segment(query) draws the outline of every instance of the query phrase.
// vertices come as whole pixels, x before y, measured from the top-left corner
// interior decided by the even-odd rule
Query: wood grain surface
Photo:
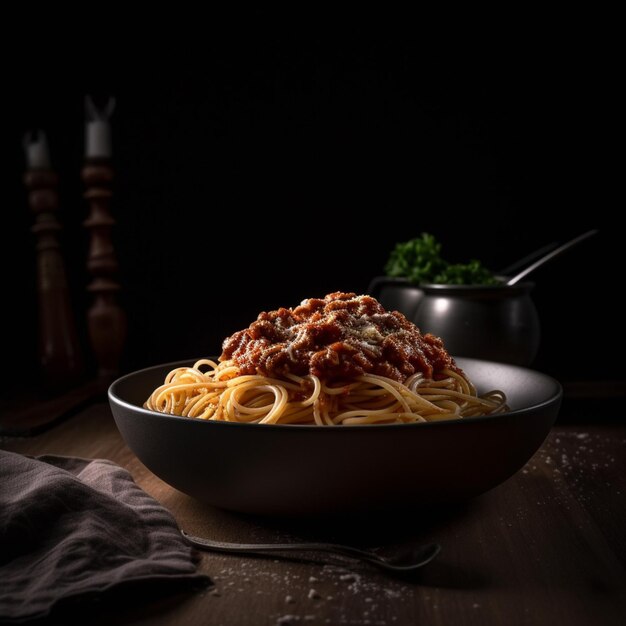
[[[410,624],[454,625],[517,624],[618,625],[626,622],[626,427],[620,424],[556,426],[539,452],[518,474],[494,490],[464,505],[434,508],[402,514],[337,519],[283,520],[250,517],[219,510],[198,502],[172,488],[151,474],[124,444],[106,404],[96,404],[47,432],[32,438],[2,440],[1,447],[30,455],[55,454],[111,459],[129,470],[139,485],[168,508],[187,532],[220,540],[247,541],[331,540],[376,548],[409,540],[440,542],[444,550],[437,559],[412,579],[393,578],[368,566],[350,561],[293,561],[202,553],[199,567],[213,578],[214,587],[180,592],[149,588],[111,594],[57,613],[45,623],[73,623],[110,624],[163,625],[167,624],[240,626],[343,624],[388,626]]]

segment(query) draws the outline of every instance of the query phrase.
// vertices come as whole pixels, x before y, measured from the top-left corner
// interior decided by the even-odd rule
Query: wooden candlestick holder
[[[127,329],[126,315],[117,302],[117,296],[120,286],[116,279],[119,269],[111,237],[111,230],[116,221],[111,217],[110,206],[112,194],[113,169],[106,160],[88,160],[82,171],[82,177],[87,189],[84,195],[90,206],[90,214],[84,225],[90,232],[90,242],[87,266],[92,278],[87,290],[94,295],[93,303],[88,312],[88,329],[92,346],[97,362],[99,375],[103,377],[112,377],[117,374],[125,341]]]
[[[37,257],[37,284],[39,311],[39,355],[46,387],[51,390],[66,389],[80,380],[83,369],[83,363],[73,314],[71,309],[68,285],[58,235],[61,228],[55,214],[58,209],[57,176],[51,169],[31,169],[25,173],[24,182],[28,192],[28,202],[30,209],[36,214],[36,220],[31,229],[37,239],[36,247]]]

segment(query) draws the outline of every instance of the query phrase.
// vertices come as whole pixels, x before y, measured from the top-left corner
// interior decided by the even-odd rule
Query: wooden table
[[[466,505],[383,519],[374,517],[338,520],[293,522],[249,517],[223,511],[196,502],[153,476],[123,443],[106,404],[94,404],[47,432],[31,438],[2,440],[2,448],[33,455],[48,453],[110,459],[129,469],[138,484],[167,507],[186,531],[196,535],[235,541],[274,541],[288,539],[332,539],[374,546],[411,538],[440,542],[444,551],[413,580],[394,579],[366,565],[346,561],[324,564],[203,553],[200,568],[214,579],[213,588],[164,595],[112,598],[87,611],[90,624],[275,625],[402,625],[406,624],[593,625],[626,624],[626,428],[623,423],[556,426],[541,449],[521,472],[499,487]],[[84,614],[64,616],[61,623],[86,623]]]

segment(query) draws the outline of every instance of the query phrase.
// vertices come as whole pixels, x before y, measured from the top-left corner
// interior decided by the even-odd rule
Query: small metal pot
[[[540,341],[540,323],[536,308],[530,296],[534,284],[529,282],[511,286],[503,285],[488,286],[472,285],[422,285],[418,288],[403,279],[390,279],[382,277],[371,282],[369,292],[388,309],[400,311],[424,332],[430,332],[442,338],[448,351],[453,355],[479,358],[521,365],[530,365],[537,354]]]

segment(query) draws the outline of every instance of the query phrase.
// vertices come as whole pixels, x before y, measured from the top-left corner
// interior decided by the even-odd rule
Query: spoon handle
[[[183,537],[190,543],[196,544],[216,551],[229,552],[249,553],[254,551],[259,552],[282,551],[312,551],[339,552],[360,558],[375,558],[375,554],[352,547],[337,544],[306,542],[308,543],[271,543],[267,544],[257,543],[252,544],[223,542],[192,536],[181,530]]]
[[[565,252],[565,251],[598,233],[598,229],[593,229],[586,232],[564,244],[542,257],[506,282],[507,285],[514,285],[531,273],[549,261]]]
[[[384,569],[400,571],[417,569],[432,560],[438,553],[440,549],[438,545],[434,546],[430,544],[425,547],[422,558],[412,563],[404,565],[395,565],[374,553],[353,547],[338,544],[309,542],[305,543],[289,543],[285,544],[277,543],[262,544],[258,543],[250,544],[222,542],[193,536],[181,530],[181,534],[189,544],[202,549],[207,549],[218,552],[263,555],[267,556],[267,552],[305,551],[326,552],[350,557],[368,562]]]
[[[558,244],[556,241],[543,246],[521,259],[498,271],[496,275],[505,277],[513,274],[539,258],[557,248]]]

